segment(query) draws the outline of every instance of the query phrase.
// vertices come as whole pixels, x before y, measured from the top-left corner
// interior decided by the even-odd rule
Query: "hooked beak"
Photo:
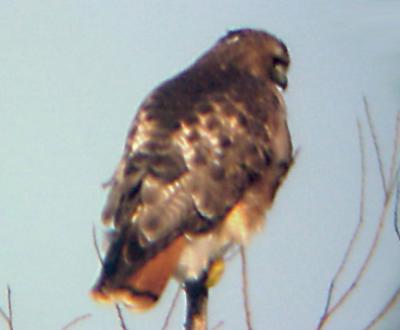
[[[283,89],[285,90],[287,88],[288,82],[287,74],[288,68],[288,63],[280,60],[276,60],[271,71],[271,79],[276,83]]]

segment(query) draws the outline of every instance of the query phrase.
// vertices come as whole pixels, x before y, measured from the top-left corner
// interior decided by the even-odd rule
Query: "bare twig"
[[[372,118],[369,110],[369,106],[366,97],[363,97],[364,104],[364,108],[367,118],[367,120],[370,131],[375,149],[375,151],[378,163],[380,175],[381,177],[381,181],[385,195],[389,194],[388,193],[387,183],[386,181],[384,169],[383,160],[380,148],[378,142],[378,140]]]
[[[346,266],[348,264],[349,258],[352,253],[355,244],[361,231],[362,226],[364,222],[365,214],[365,201],[366,179],[366,171],[365,148],[365,142],[361,125],[358,119],[357,122],[358,134],[360,153],[361,181],[360,199],[359,212],[359,220],[354,232],[348,245],[344,256],[330,284],[327,298],[326,303],[322,317],[320,318],[320,322],[317,329],[321,329],[328,316],[332,301],[334,295],[337,282],[340,277],[343,273]]]
[[[122,312],[122,311],[119,305],[118,304],[114,304],[115,308],[117,312],[118,317],[120,324],[121,329],[124,330],[128,330],[128,329],[125,322]]]
[[[400,287],[399,287],[386,304],[374,319],[369,323],[365,329],[366,330],[370,330],[379,322],[380,322],[395,305],[397,301],[400,297]]]
[[[375,233],[372,243],[368,251],[368,253],[361,266],[355,278],[349,287],[333,306],[329,309],[327,313],[321,319],[319,325],[317,329],[322,329],[329,317],[333,315],[344,303],[350,295],[354,290],[360,283],[377,249],[378,244],[380,240],[382,231],[384,226],[384,221],[387,215],[389,209],[391,198],[393,194],[393,189],[394,185],[392,184],[389,188],[387,196],[385,199],[381,213],[379,217],[378,226]],[[398,175],[398,169],[396,172],[396,178]]]
[[[167,330],[172,314],[176,306],[179,296],[181,288],[182,287],[178,286],[172,302],[166,317],[164,323],[162,327],[162,330]]]
[[[370,132],[374,145],[380,173],[385,198],[383,202],[381,213],[378,219],[378,222],[374,237],[368,251],[367,255],[364,260],[354,279],[348,288],[333,306],[331,306],[332,296],[332,292],[334,292],[335,282],[335,278],[331,283],[327,301],[324,312],[319,322],[317,329],[322,329],[332,315],[343,305],[346,300],[360,283],[377,249],[378,244],[380,240],[386,217],[398,178],[399,172],[399,168],[396,164],[396,160],[399,146],[395,145],[392,154],[392,163],[391,165],[394,169],[389,170],[394,173],[390,175],[390,181],[386,183],[382,157],[379,145],[366,99],[364,98],[366,116],[367,116]],[[364,217],[363,213],[364,203],[362,200],[360,210],[360,218]],[[399,126],[398,124],[396,127],[396,135],[398,134]],[[339,276],[342,271],[342,264],[339,268]],[[362,197],[365,193],[362,186],[361,191]],[[357,235],[357,228],[356,231],[351,240],[354,241],[354,235]],[[365,174],[365,167],[361,170],[364,171],[363,177]],[[346,261],[348,249],[344,259]],[[365,154],[365,151],[361,150],[361,152]],[[350,242],[350,246],[355,243]],[[366,199],[363,196],[361,200]],[[349,252],[351,255],[351,246]],[[344,260],[344,264],[348,263]]]
[[[0,314],[1,316],[7,324],[9,323],[8,318],[8,317],[4,311],[0,308]]]
[[[392,154],[391,163],[389,171],[389,181],[387,182],[392,182],[395,174],[398,156],[400,145],[400,112],[398,112],[396,117],[395,136],[393,140],[393,150]]]
[[[101,256],[101,255],[97,240],[96,229],[95,225],[93,225],[92,230],[92,234],[93,242],[97,256],[103,268],[104,265],[104,262]],[[114,304],[114,306],[116,310],[119,322],[120,322],[120,326],[122,330],[128,330],[126,323],[123,316],[122,311],[119,305],[118,304]]]
[[[7,286],[7,293],[8,305],[9,323],[10,330],[14,329],[13,328],[13,316],[12,305],[11,294],[11,290],[10,286]]]
[[[397,185],[395,201],[394,220],[394,224],[395,232],[399,240],[400,240],[400,232],[399,225],[398,210],[400,206],[400,182],[398,182]]]
[[[393,150],[390,169],[389,170],[389,182],[392,182],[394,178],[396,167],[399,152],[400,144],[400,112],[398,112],[396,118],[395,136],[393,142]],[[400,233],[398,217],[399,200],[400,194],[400,183],[398,183],[396,191],[395,203],[394,220],[394,226],[395,232],[400,241]]]
[[[221,327],[225,324],[224,323],[222,320],[218,322],[212,329],[213,330],[217,330],[221,328],[223,328]]]
[[[67,330],[71,328],[77,324],[78,323],[91,317],[92,315],[89,313],[78,316],[66,324],[62,329],[63,330]]]
[[[400,144],[400,113],[397,113],[396,122],[396,130],[393,149],[391,165],[390,172],[390,178],[389,183],[393,183],[393,186],[397,181],[396,196],[395,195],[394,223],[395,231],[398,238],[400,239],[400,235],[398,219],[398,212],[400,196],[400,182],[398,181],[398,177],[396,177],[396,168],[398,152]],[[395,305],[397,301],[400,297],[400,286],[394,293],[389,300],[384,306],[373,320],[367,325],[366,330],[370,330],[386,316],[389,312]]]
[[[240,252],[242,267],[242,289],[245,315],[247,330],[251,330],[253,329],[252,325],[250,307],[248,291],[248,287],[247,268],[247,260],[245,252],[245,248],[242,246],[240,246]]]
[[[13,313],[12,308],[11,291],[10,286],[7,286],[7,298],[8,316],[0,307],[0,314],[3,318],[7,324],[9,330],[13,330],[14,329],[13,324]]]
[[[226,263],[230,262],[236,258],[236,257],[240,252],[240,248],[232,247],[228,252],[225,256],[224,254],[224,259],[223,259],[225,263]]]
[[[97,239],[96,228],[94,224],[92,227],[92,237],[93,243],[97,257],[102,266],[104,266],[104,262],[102,258],[98,243]]]

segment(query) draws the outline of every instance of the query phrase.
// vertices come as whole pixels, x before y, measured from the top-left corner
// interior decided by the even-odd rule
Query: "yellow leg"
[[[206,283],[206,287],[208,288],[212,287],[218,283],[224,271],[224,263],[223,259],[218,259],[213,262],[208,271],[208,275]]]

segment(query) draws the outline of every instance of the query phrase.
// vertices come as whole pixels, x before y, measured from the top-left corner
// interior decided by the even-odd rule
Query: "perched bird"
[[[103,223],[110,228],[109,245],[99,279],[92,290],[92,296],[99,301],[120,301],[137,310],[147,309],[157,302],[169,279],[173,277],[188,288],[198,285],[205,292],[215,282],[225,255],[232,247],[245,245],[251,236],[261,228],[265,220],[265,213],[271,205],[277,190],[292,164],[292,146],[286,118],[286,110],[282,92],[287,86],[287,72],[289,65],[289,53],[284,43],[266,32],[249,29],[230,31],[192,65],[181,73],[157,87],[142,103],[130,129],[122,158],[111,181],[108,199],[102,215]]]

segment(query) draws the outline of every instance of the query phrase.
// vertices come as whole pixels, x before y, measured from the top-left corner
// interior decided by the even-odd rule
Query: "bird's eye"
[[[280,56],[274,56],[272,62],[273,60],[273,67],[280,66],[287,67],[289,64],[289,62],[287,58]]]

